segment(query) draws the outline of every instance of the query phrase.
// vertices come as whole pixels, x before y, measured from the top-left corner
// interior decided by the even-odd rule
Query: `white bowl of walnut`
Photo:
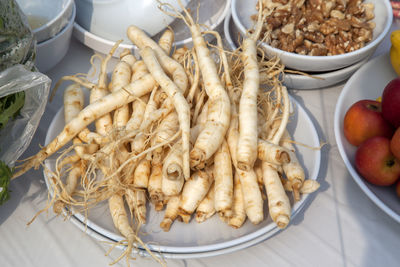
[[[393,17],[391,6],[389,0],[263,0],[263,12],[271,12],[264,21],[261,46],[268,57],[278,56],[287,68],[309,72],[318,72],[336,70],[353,64],[360,61],[373,54],[379,44],[390,30]],[[249,29],[253,29],[257,16],[258,0],[232,0],[232,16],[235,24],[242,35],[246,35]]]

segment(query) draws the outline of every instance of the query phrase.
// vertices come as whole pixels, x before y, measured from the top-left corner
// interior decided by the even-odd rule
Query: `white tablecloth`
[[[335,86],[319,90],[290,90],[291,95],[303,105],[315,124],[321,140],[328,143],[322,149],[322,162],[318,180],[321,184],[321,188],[313,194],[309,203],[285,230],[263,242],[252,247],[228,254],[200,259],[178,260],[167,260],[168,266],[317,266],[333,267],[342,266],[348,267],[355,266],[371,267],[382,266],[400,266],[400,225],[382,211],[366,196],[352,179],[339,154],[334,135],[333,120],[336,101],[345,82]],[[104,256],[109,246],[85,234],[70,222],[66,221],[50,212],[40,214],[31,225],[27,227],[27,222],[40,210],[44,208],[48,197],[42,170],[29,172],[11,183],[11,199],[0,208],[0,266],[55,266],[59,267],[70,266],[106,266],[122,252],[116,248],[109,256]],[[73,38],[68,54],[54,69],[47,73],[54,82],[62,76],[80,72],[86,72],[90,69],[89,58],[94,52]],[[54,101],[48,104],[38,129],[30,146],[22,158],[32,155],[39,150],[39,144],[44,144],[44,138],[51,120],[61,105],[62,95],[59,91]],[[154,260],[140,257],[131,263],[140,266],[159,266]],[[389,35],[379,47],[374,56],[387,52],[390,46]],[[124,259],[115,266],[125,266]],[[395,22],[392,29],[398,28]]]

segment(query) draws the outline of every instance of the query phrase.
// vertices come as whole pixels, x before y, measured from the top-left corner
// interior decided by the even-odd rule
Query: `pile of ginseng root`
[[[73,82],[64,90],[64,109],[65,127],[58,136],[35,155],[25,160],[17,169],[14,179],[33,167],[38,168],[44,160],[60,150],[54,171],[46,169],[46,175],[51,183],[52,198],[49,204],[57,214],[64,210],[86,212],[100,202],[107,201],[115,227],[125,239],[125,251],[116,261],[125,255],[128,265],[132,249],[139,245],[153,255],[138,236],[139,227],[146,223],[146,210],[151,209],[165,213],[160,227],[167,232],[176,219],[186,224],[194,220],[201,223],[215,214],[228,225],[235,228],[241,227],[247,218],[255,225],[264,220],[264,209],[268,209],[269,215],[279,228],[285,228],[289,223],[291,215],[291,203],[287,194],[292,194],[295,201],[300,200],[302,194],[312,193],[320,186],[317,181],[305,179],[304,170],[298,161],[291,137],[286,128],[290,117],[290,102],[287,90],[281,83],[280,78],[284,68],[277,59],[267,59],[257,47],[259,21],[251,35],[244,39],[240,48],[234,51],[224,51],[221,38],[217,32],[201,30],[200,26],[194,22],[189,12],[183,8],[185,15],[177,14],[188,25],[193,39],[193,48],[173,48],[174,33],[168,28],[157,43],[138,28],[131,25],[127,30],[127,35],[140,52],[140,58],[136,58],[130,51],[124,50],[109,79],[107,65],[120,42],[105,56],[96,55],[92,57],[92,65],[97,58],[101,60],[97,82],[90,81],[87,74],[78,74],[64,77],[57,83],[56,88],[64,81]],[[216,45],[207,44],[202,37],[206,34],[213,34],[216,38]],[[84,107],[84,92],[82,87],[90,91],[90,103]],[[266,199],[269,207],[263,207]]]

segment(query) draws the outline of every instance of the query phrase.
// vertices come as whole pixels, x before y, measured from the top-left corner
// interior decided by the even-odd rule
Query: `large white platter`
[[[271,236],[279,230],[268,215],[265,208],[265,215],[266,219],[258,225],[253,225],[248,221],[239,229],[232,229],[223,222],[216,216],[203,223],[199,224],[193,220],[188,224],[184,224],[177,221],[173,224],[169,232],[163,232],[159,226],[163,216],[163,212],[156,212],[148,206],[148,211],[147,224],[141,229],[144,234],[140,237],[153,251],[174,254],[194,254],[181,257],[196,257],[196,254],[206,256],[216,252],[216,251],[237,246],[242,246],[246,247],[246,243],[253,240],[264,240]],[[288,126],[289,132],[293,134],[295,140],[313,147],[319,147],[320,143],[317,132],[310,118],[302,107],[293,99],[291,99],[293,104],[293,114],[290,119],[290,123]],[[77,213],[75,216],[80,222],[87,223],[88,228],[104,237],[115,241],[119,241],[125,239],[116,232],[109,214],[107,203],[102,203],[90,210],[87,222],[82,214]],[[305,168],[306,178],[315,180],[318,176],[320,164],[321,154],[319,150],[314,150],[301,146],[297,146],[299,160]],[[45,140],[46,144],[50,142],[64,128],[63,109],[61,108],[57,113],[51,123]],[[300,212],[303,206],[308,199],[308,195],[304,195],[301,200],[293,205],[293,217]],[[53,157],[45,161],[45,166],[54,171],[55,158]],[[250,242],[247,246],[253,245]]]
[[[356,148],[348,143],[343,133],[343,120],[346,112],[351,105],[361,99],[375,99],[382,95],[383,90],[387,83],[397,76],[390,64],[389,54],[384,54],[370,61],[356,72],[349,80],[344,87],[338,99],[335,111],[334,124],[335,138],[342,158],[348,170],[355,181],[369,198],[381,209],[398,222],[400,222],[400,210],[399,199],[396,195],[393,187],[383,187],[375,186],[365,181],[358,173],[355,168],[354,159]]]

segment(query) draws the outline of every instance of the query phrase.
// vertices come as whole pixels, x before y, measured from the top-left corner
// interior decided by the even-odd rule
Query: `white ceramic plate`
[[[355,181],[369,198],[380,208],[395,220],[400,223],[400,209],[399,200],[393,188],[375,186],[365,181],[357,172],[354,165],[354,159],[356,148],[348,143],[343,133],[343,120],[346,112],[351,105],[357,101],[363,99],[375,99],[381,96],[384,88],[388,82],[397,77],[391,66],[390,61],[389,54],[385,54],[373,59],[357,71],[349,80],[344,87],[338,99],[335,111],[334,124],[335,137],[342,158],[348,170]]]
[[[191,0],[187,7],[191,10],[196,11],[199,6],[199,24],[203,25],[212,30],[216,30],[223,21],[225,17],[230,10],[230,6],[231,0]],[[114,41],[107,40],[92,33],[85,29],[80,25],[75,22],[73,34],[78,40],[88,47],[103,54],[107,54],[111,49],[115,43]],[[169,26],[174,30],[175,38],[174,46],[177,47],[186,46],[190,46],[192,42],[190,32],[187,27],[181,19],[175,19]],[[127,36],[125,42],[121,44],[114,55],[118,57],[121,51],[126,48],[136,52],[136,46],[132,45]],[[160,33],[151,38],[155,40],[158,40],[162,33]],[[206,36],[210,42],[212,35],[206,35]],[[196,19],[195,14],[194,12],[194,19]]]
[[[141,236],[142,240],[154,251],[158,252],[178,254],[191,253],[204,253],[241,245],[257,238],[265,239],[269,237],[278,230],[278,229],[266,212],[265,216],[265,220],[258,225],[253,225],[248,221],[239,229],[233,229],[220,220],[217,215],[203,223],[199,224],[193,220],[188,224],[177,222],[173,224],[169,232],[163,232],[159,226],[163,216],[163,212],[155,212],[154,209],[148,209],[147,223],[141,230],[146,234]],[[293,106],[293,113],[288,126],[289,132],[293,134],[295,140],[313,147],[317,147],[320,145],[318,135],[314,126],[311,120],[303,108],[292,98]],[[108,207],[107,203],[101,203],[90,210],[87,222],[88,227],[98,233],[112,240],[119,241],[124,239],[115,231],[111,218],[108,213]],[[298,157],[303,166],[305,166],[306,178],[315,180],[318,176],[320,161],[320,151],[298,146]],[[49,127],[45,140],[46,144],[53,140],[56,136],[64,127],[63,109],[60,109],[57,113]],[[309,196],[304,195],[301,200],[293,205],[293,216],[295,216],[301,209]],[[46,167],[54,171],[55,158],[53,157],[45,161]],[[86,221],[82,214],[76,213],[76,218],[82,222]]]
[[[373,50],[366,58],[357,63],[341,69],[333,71],[328,72],[316,73],[309,74],[313,76],[313,77],[297,74],[285,73],[284,77],[283,82],[288,88],[293,89],[298,89],[302,90],[309,89],[318,89],[334,85],[342,82],[347,79],[358,69],[367,62],[369,58],[375,50]],[[224,24],[224,34],[227,42],[230,48],[234,51],[238,46],[238,42],[240,33],[233,21],[231,14],[228,14],[225,19]]]

